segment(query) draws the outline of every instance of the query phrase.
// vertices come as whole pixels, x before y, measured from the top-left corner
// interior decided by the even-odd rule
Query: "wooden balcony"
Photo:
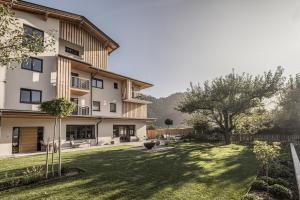
[[[75,76],[71,76],[71,81],[70,85],[71,89],[71,94],[82,96],[90,92],[90,80],[88,79],[83,78]]]

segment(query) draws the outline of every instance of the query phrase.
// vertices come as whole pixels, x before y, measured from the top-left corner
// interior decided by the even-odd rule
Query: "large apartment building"
[[[62,124],[62,148],[69,148],[71,138],[77,141],[87,141],[92,145],[102,145],[120,141],[143,140],[146,135],[146,123],[150,120],[147,116],[147,102],[138,98],[140,90],[151,87],[152,84],[112,72],[107,69],[109,55],[120,46],[83,16],[19,0],[14,6],[15,15],[23,26],[24,32],[39,34],[46,38],[50,32],[55,34],[55,41],[54,48],[37,56],[32,57],[13,70],[0,66],[0,155],[6,155],[17,153],[33,152],[42,150],[42,141],[52,140],[54,129],[54,118],[44,113],[40,112],[39,107],[42,102],[62,97],[74,102],[77,106],[71,116],[63,119]],[[1,0],[1,4],[7,1]]]

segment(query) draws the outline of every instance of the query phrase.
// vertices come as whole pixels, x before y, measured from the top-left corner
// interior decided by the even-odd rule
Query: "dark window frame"
[[[65,46],[65,52],[66,52],[73,55],[78,56],[80,56],[80,51],[67,46]]]
[[[73,125],[69,124],[71,125],[66,125],[66,140],[69,141],[70,141],[71,134],[72,136],[73,134],[73,139],[76,140],[81,140],[94,139],[96,138],[95,129],[95,125]],[[88,137],[80,138],[78,138],[78,134],[80,137],[80,131],[83,131],[84,129],[85,128],[91,128],[91,135],[88,139]],[[87,130],[85,130],[85,137],[87,133]],[[76,132],[70,133],[75,130],[77,128]],[[79,129],[80,127],[81,129],[81,130]],[[79,132],[77,131],[80,130]],[[73,131],[72,129],[73,127]],[[75,136],[76,134],[76,138]]]
[[[116,113],[117,111],[117,104],[115,103],[110,103],[110,112]],[[112,105],[116,105],[115,106],[114,108],[116,109],[112,109]]]
[[[43,40],[43,44],[40,44],[44,46],[45,40],[45,35],[44,31],[35,27],[31,26],[27,24],[23,24],[24,36],[28,35],[25,33],[25,29],[26,27],[32,29],[34,32],[34,30],[38,32],[41,32]]]
[[[103,79],[93,78],[92,77],[91,83],[92,87],[102,89],[104,89],[104,83]],[[98,87],[97,84],[98,86],[97,82],[99,82],[97,81],[102,82],[102,87]],[[93,81],[96,81],[96,85],[93,85]]]
[[[116,82],[114,82],[114,89],[118,89],[118,85],[120,85]]]
[[[42,102],[42,92],[43,91],[39,90],[24,88],[20,88],[20,103],[31,104],[41,104]],[[30,93],[30,100],[29,102],[25,101],[22,101],[22,91],[29,91]],[[40,92],[40,101],[38,102],[33,102],[32,99],[32,92]]]
[[[131,123],[131,125],[117,124],[113,124],[113,138],[119,137],[121,136],[120,131],[121,128],[125,128],[126,130],[125,135],[132,137],[132,136],[136,136],[136,125],[132,125]],[[128,134],[129,131],[129,136]],[[123,135],[124,137],[124,132]]]
[[[93,101],[93,108],[92,106],[93,111],[101,111],[101,102],[99,101]],[[95,110],[94,107],[94,103],[99,103],[99,109]]]
[[[27,59],[31,59],[31,64],[30,69],[25,67],[24,66],[24,62],[28,61],[27,60],[22,62],[21,67],[21,69],[28,70],[28,71],[32,71],[36,72],[43,73],[43,59],[41,59],[34,57],[30,57]],[[35,70],[34,71],[33,64],[33,60],[37,60],[41,61],[41,71]]]

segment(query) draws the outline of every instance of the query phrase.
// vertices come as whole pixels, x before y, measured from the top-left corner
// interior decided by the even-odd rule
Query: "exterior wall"
[[[102,43],[97,39],[89,33],[82,28],[81,28],[79,24],[73,24],[68,22],[62,21],[60,23],[60,30],[59,34],[62,39],[80,46],[84,48],[84,52],[83,59],[86,62],[90,63],[94,66],[102,69],[106,69],[108,64],[108,51],[103,42]]]
[[[2,94],[5,90],[5,109],[32,110],[38,110],[37,105],[28,104],[24,104],[20,103],[20,88],[24,88],[40,90],[42,91],[42,101],[52,100],[56,96],[55,87],[51,83],[51,75],[56,72],[56,65],[57,60],[56,55],[58,51],[58,35],[55,36],[56,41],[53,47],[54,51],[47,51],[35,57],[43,59],[43,73],[34,72],[27,70],[21,69],[19,65],[15,64],[16,68],[13,70],[7,70],[6,77],[6,90],[3,89],[3,81],[0,85],[0,90]],[[59,21],[55,19],[50,18],[46,21],[36,15],[34,15],[24,12],[16,11],[16,17],[20,18],[20,23],[35,27],[39,29],[44,31],[45,38],[49,37],[48,33],[53,30],[58,31],[59,27]],[[1,100],[3,103],[3,97],[0,101],[0,107],[1,105]]]
[[[119,81],[107,78],[105,77],[97,76],[94,78],[102,79],[104,88],[103,89],[97,88],[92,87],[92,96],[93,101],[100,101],[101,106],[100,111],[101,112],[95,111],[91,113],[95,116],[102,116],[117,117],[121,117],[122,115],[122,105],[121,86],[121,82]],[[117,105],[117,111],[116,113],[112,112],[110,112],[110,103],[116,103]],[[114,89],[114,83],[118,83],[118,89]]]
[[[2,118],[2,125],[0,129],[0,155],[10,155],[12,152],[12,135],[13,127],[44,127],[44,140],[52,139],[54,131],[54,118],[49,118],[45,119],[39,118],[29,119],[31,118]],[[146,133],[146,122],[139,120],[126,120],[108,119],[104,119],[98,126],[98,137],[99,145],[104,145],[102,144],[108,143],[112,140],[113,132],[113,125],[136,125],[136,136],[141,140],[145,139]],[[69,148],[69,141],[66,141],[66,125],[95,125],[95,131],[96,129],[96,125],[99,120],[95,119],[73,118],[62,119],[62,148]],[[96,145],[96,138],[90,141],[92,145]],[[58,140],[58,126],[57,131],[56,140]],[[118,141],[117,137],[114,141]]]

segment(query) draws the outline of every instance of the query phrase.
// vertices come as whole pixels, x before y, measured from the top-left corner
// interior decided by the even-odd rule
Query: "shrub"
[[[287,166],[286,168],[286,166],[279,163],[274,163],[270,166],[269,171],[269,176],[275,178],[280,178],[278,177],[285,178],[289,178],[293,177],[293,174]]]
[[[287,187],[289,186],[289,183],[285,180],[281,178],[274,178],[263,176],[262,176],[257,179],[265,181],[268,185],[270,185],[279,184],[284,186]]]
[[[254,190],[267,191],[268,185],[264,180],[260,180],[259,179],[255,180],[252,184],[252,187]]]
[[[155,146],[155,142],[145,142],[144,145],[147,149],[151,149]]]
[[[246,194],[243,198],[242,200],[262,200],[264,199],[254,194]]]
[[[269,187],[269,189],[270,193],[276,197],[276,198],[285,199],[292,199],[292,191],[289,189],[283,186],[278,184],[275,184]]]

